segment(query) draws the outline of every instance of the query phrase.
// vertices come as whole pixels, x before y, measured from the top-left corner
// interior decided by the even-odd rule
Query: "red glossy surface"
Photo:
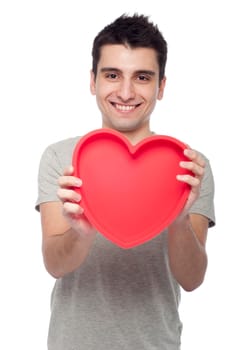
[[[100,129],[91,132],[81,138],[76,147],[73,154],[73,164],[75,171],[74,175],[82,179],[83,183],[82,187],[78,190],[82,196],[81,204],[87,217],[96,229],[107,238],[122,248],[130,248],[144,243],[157,235],[175,219],[182,209],[188,196],[190,190],[189,186],[176,180],[176,175],[186,173],[179,165],[180,161],[186,159],[182,152],[187,146],[178,140],[169,136],[159,135],[152,136],[142,141],[135,146],[131,145],[123,135],[115,131],[107,129]]]

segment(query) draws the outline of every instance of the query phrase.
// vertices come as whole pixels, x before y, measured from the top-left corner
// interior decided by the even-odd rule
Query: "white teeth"
[[[123,111],[129,111],[134,109],[135,107],[136,106],[123,105],[115,104],[115,107],[120,110]]]

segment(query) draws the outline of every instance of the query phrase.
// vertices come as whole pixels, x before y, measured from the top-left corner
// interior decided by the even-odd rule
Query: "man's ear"
[[[157,99],[160,100],[163,98],[165,86],[166,84],[166,77],[165,77],[161,80],[158,93]]]
[[[96,86],[95,81],[95,75],[93,71],[91,69],[90,74],[90,90],[93,95],[97,94],[96,93],[96,91],[95,84]]]

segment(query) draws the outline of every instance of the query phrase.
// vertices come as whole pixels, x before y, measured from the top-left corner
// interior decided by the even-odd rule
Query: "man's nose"
[[[135,96],[135,91],[133,82],[130,80],[128,80],[124,79],[124,80],[120,82],[120,84],[118,88],[117,95],[122,101],[126,102],[134,98]]]

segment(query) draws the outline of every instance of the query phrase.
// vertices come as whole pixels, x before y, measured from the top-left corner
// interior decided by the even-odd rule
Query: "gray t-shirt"
[[[99,233],[89,255],[79,269],[61,278],[56,280],[51,299],[51,317],[48,338],[48,350],[180,350],[182,324],[179,317],[178,308],[180,300],[180,287],[173,277],[169,267],[167,247],[167,230],[144,244],[131,249],[121,249]],[[57,180],[66,166],[71,164],[72,152],[79,138],[71,138],[49,146],[45,151],[41,160],[39,172],[39,193],[36,205],[38,210],[40,203],[58,200],[56,193],[57,189]],[[208,159],[200,197],[191,209],[192,212],[204,215],[209,218],[209,226],[213,226],[215,221],[213,200],[214,190],[214,184],[212,174]]]

